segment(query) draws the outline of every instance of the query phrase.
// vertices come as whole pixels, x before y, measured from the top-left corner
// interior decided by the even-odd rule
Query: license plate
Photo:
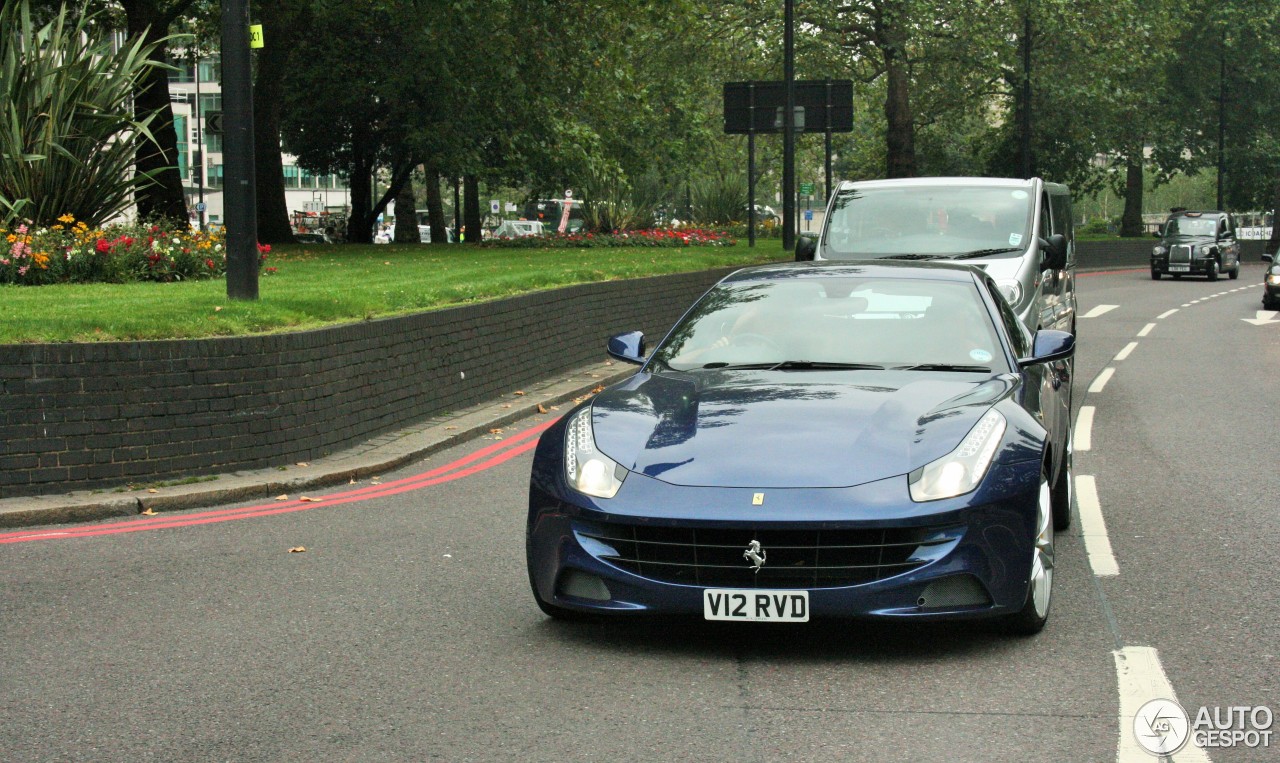
[[[1172,264],[1168,266],[1169,272],[1190,272],[1190,265],[1186,264],[1180,265],[1174,265]]]
[[[807,591],[732,589],[705,589],[704,594],[704,616],[705,620],[764,622],[809,622],[809,600]]]

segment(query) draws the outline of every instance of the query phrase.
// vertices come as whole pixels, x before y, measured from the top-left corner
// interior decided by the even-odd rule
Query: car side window
[[[1040,214],[1038,230],[1038,235],[1044,238],[1048,238],[1053,232],[1051,225],[1049,197],[1042,194]]]
[[[986,281],[986,286],[999,310],[1000,318],[1005,328],[1005,332],[1009,337],[1016,357],[1021,358],[1028,356],[1030,352],[1030,338],[1025,327],[1015,314],[992,281]]]

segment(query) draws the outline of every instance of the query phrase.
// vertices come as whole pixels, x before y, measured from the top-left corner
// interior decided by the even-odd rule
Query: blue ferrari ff
[[[536,602],[549,615],[665,613],[728,621],[808,622],[811,618],[865,617],[911,619],[1002,617],[1014,632],[1037,633],[1049,615],[1054,563],[1054,530],[1068,526],[1071,508],[1070,394],[1073,335],[1045,329],[1031,337],[984,271],[967,265],[881,261],[874,264],[791,263],[740,269],[707,291],[647,357],[644,336],[636,331],[609,339],[609,355],[642,366],[637,374],[577,407],[540,436],[532,469],[527,534],[528,571]]]

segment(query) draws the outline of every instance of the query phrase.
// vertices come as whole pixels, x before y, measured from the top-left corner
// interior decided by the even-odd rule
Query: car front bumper
[[[926,503],[911,501],[905,475],[851,488],[765,490],[764,506],[752,505],[757,490],[679,487],[632,473],[615,499],[596,500],[567,489],[552,475],[535,475],[531,485],[527,548],[530,581],[541,600],[560,608],[595,613],[702,615],[704,589],[807,590],[812,618],[888,618],[943,619],[978,618],[1018,612],[1027,600],[1040,474],[1039,462],[994,466],[981,487],[967,496]],[[744,556],[750,539],[757,539],[775,555],[758,573]],[[848,556],[848,538],[860,538],[876,561]],[[841,552],[857,573],[842,579],[825,565],[839,562]],[[809,556],[795,549],[814,543]]]

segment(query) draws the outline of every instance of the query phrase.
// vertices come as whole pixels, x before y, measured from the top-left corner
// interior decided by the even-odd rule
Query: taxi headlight
[[[627,473],[626,469],[600,452],[596,447],[591,420],[591,407],[587,406],[574,415],[566,426],[564,463],[567,481],[573,488],[588,495],[603,498],[612,498],[618,492]]]
[[[1266,283],[1271,286],[1275,286],[1280,285],[1280,274],[1273,274],[1275,273],[1266,275]]]
[[[1164,245],[1158,245],[1153,248],[1153,256],[1162,256],[1166,254],[1168,250]]]
[[[909,476],[911,497],[916,503],[950,498],[967,493],[975,489],[985,475],[992,461],[1006,428],[1006,419],[993,408],[985,414],[969,432],[956,449],[941,458],[914,471]]]

